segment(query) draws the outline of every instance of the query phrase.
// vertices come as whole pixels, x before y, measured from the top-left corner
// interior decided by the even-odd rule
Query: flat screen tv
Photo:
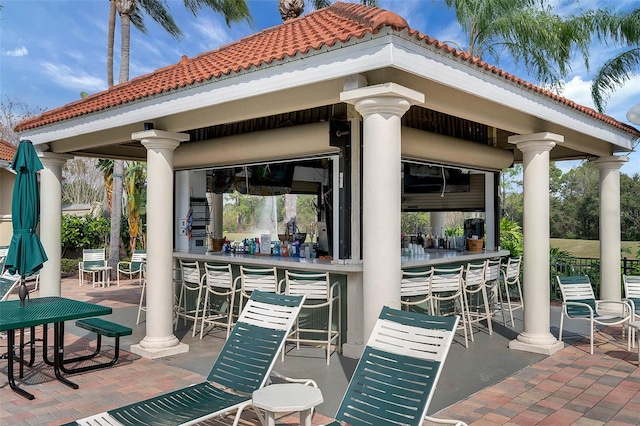
[[[409,194],[430,193],[439,193],[470,192],[470,175],[457,169],[444,167],[405,163],[404,166],[404,192]]]

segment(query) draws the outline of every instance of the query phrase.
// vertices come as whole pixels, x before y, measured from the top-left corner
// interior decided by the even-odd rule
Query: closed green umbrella
[[[24,284],[24,278],[34,274],[41,269],[44,262],[48,259],[36,231],[39,220],[40,210],[39,190],[37,180],[37,171],[42,170],[43,166],[31,141],[21,141],[12,162],[11,167],[16,173],[12,203],[12,216],[13,234],[4,266],[13,274],[20,274],[23,278],[19,294],[23,305],[27,293]]]

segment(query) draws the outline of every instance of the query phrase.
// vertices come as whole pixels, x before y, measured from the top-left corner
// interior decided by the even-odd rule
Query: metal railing
[[[551,257],[550,262],[550,296],[552,301],[561,301],[562,297],[557,282],[556,276],[572,276],[587,275],[591,282],[596,295],[600,295],[600,259],[596,258],[556,257]],[[626,257],[621,260],[621,274],[629,275],[640,274],[640,260],[627,259]]]

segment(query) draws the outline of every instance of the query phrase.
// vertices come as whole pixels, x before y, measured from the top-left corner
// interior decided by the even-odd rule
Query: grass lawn
[[[599,240],[584,240],[562,239],[556,239],[553,238],[549,241],[551,246],[570,253],[573,257],[594,258],[600,258],[600,251]],[[630,248],[630,253],[623,253],[622,257],[626,257],[629,259],[636,259],[636,253],[640,248],[640,242],[622,241],[621,248]]]

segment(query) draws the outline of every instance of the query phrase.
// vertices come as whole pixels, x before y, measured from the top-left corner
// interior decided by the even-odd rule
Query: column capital
[[[155,129],[132,133],[132,139],[141,141],[142,145],[149,149],[169,149],[174,150],[179,146],[180,142],[187,141],[190,139],[190,135],[185,133],[178,133]]]
[[[402,116],[409,109],[412,104],[420,104],[424,103],[425,98],[424,94],[395,83],[387,83],[359,88],[342,92],[340,96],[341,101],[355,106],[356,110],[364,116],[376,113],[390,113],[395,115]]]
[[[508,137],[508,142],[517,146],[518,149],[523,152],[542,152],[549,151],[554,148],[558,144],[564,142],[564,136],[548,132],[537,133],[522,135],[514,135]]]
[[[56,154],[51,152],[43,151],[45,152],[39,151],[38,156],[43,165],[47,167],[57,166],[61,167],[65,165],[67,161],[74,158],[74,155],[64,154]]]
[[[601,170],[605,169],[618,170],[629,160],[627,156],[604,156],[592,161],[597,168]]]

